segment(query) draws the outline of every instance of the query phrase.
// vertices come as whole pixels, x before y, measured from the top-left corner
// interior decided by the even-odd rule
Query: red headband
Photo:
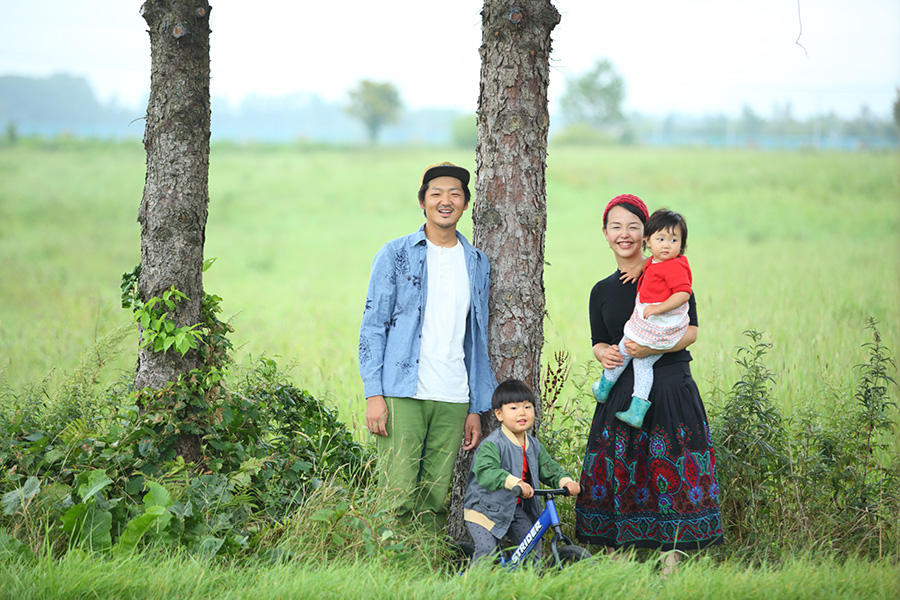
[[[629,204],[635,206],[642,213],[645,223],[649,216],[649,212],[644,202],[637,196],[630,194],[621,194],[610,200],[605,209],[603,215],[603,222],[605,227],[607,215],[611,208],[620,204]]]

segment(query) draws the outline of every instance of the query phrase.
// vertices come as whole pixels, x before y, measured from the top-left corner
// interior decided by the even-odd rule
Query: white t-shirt
[[[463,348],[466,323],[471,301],[470,288],[463,247],[459,241],[453,247],[445,248],[427,241],[427,285],[418,370],[418,384],[415,398],[457,403],[469,403],[469,388]]]

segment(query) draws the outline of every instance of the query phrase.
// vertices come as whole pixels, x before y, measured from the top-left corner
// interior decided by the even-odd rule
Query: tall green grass
[[[529,569],[513,573],[479,567],[459,576],[413,566],[398,568],[365,561],[330,563],[315,561],[275,564],[260,562],[236,565],[204,562],[178,555],[158,556],[153,552],[116,559],[99,559],[75,550],[58,560],[40,559],[35,565],[22,561],[0,559],[0,598],[20,600],[59,598],[215,598],[224,600],[282,598],[356,598],[367,599],[434,598],[467,600],[507,598],[612,598],[635,597],[653,599],[714,598],[766,600],[808,599],[893,599],[900,591],[895,566],[884,560],[876,563],[796,557],[778,566],[747,567],[732,563],[716,564],[702,558],[685,561],[677,573],[665,581],[661,580],[653,563],[601,557],[573,565],[560,572],[541,575]]]
[[[587,299],[592,284],[615,268],[601,233],[601,213],[607,199],[620,192],[639,193],[652,209],[666,205],[685,214],[690,228],[688,255],[693,266],[701,333],[692,349],[694,374],[708,402],[730,386],[737,374],[732,357],[745,329],[763,330],[774,345],[770,366],[777,375],[776,401],[787,410],[810,401],[827,403],[852,389],[851,366],[861,361],[867,315],[877,318],[887,346],[900,348],[900,246],[900,184],[897,153],[762,152],[739,150],[628,148],[583,149],[551,148],[548,161],[547,306],[545,358],[558,349],[567,349],[576,365],[591,362]],[[263,354],[274,355],[298,383],[332,403],[349,422],[360,418],[362,394],[356,366],[358,328],[372,256],[385,241],[413,230],[423,221],[414,195],[424,165],[447,159],[475,169],[472,154],[443,148],[313,150],[298,146],[222,146],[212,147],[206,255],[219,259],[205,277],[205,288],[223,297],[224,318],[231,318],[239,363]],[[129,314],[118,307],[118,277],[139,262],[139,229],[136,219],[143,184],[144,152],[138,143],[102,144],[79,142],[35,143],[0,147],[0,375],[13,390],[62,384],[93,341],[129,322]],[[135,364],[135,337],[121,341],[106,376],[129,372]],[[471,234],[469,213],[460,228]]]

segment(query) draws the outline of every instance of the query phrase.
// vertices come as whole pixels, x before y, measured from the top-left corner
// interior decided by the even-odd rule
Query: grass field
[[[788,410],[807,401],[830,402],[850,386],[852,366],[863,360],[860,345],[870,339],[863,326],[867,315],[879,319],[882,336],[895,353],[900,344],[900,164],[897,153],[776,153],[735,150],[622,148],[551,149],[548,162],[547,309],[544,356],[565,348],[577,365],[591,362],[586,296],[595,281],[614,270],[612,257],[602,238],[600,217],[607,198],[624,191],[640,194],[652,209],[667,205],[685,214],[690,228],[689,250],[700,316],[700,338],[692,348],[694,375],[708,403],[735,381],[734,352],[747,328],[761,330],[774,345],[769,364],[778,377],[776,401]],[[299,384],[335,405],[347,421],[358,417],[362,398],[356,363],[358,326],[372,257],[383,242],[415,229],[423,221],[414,196],[423,166],[444,158],[475,168],[472,154],[442,149],[308,149],[301,147],[212,147],[206,255],[218,260],[205,277],[205,288],[224,297],[224,314],[234,324],[238,363],[246,365],[261,354],[275,356]],[[106,336],[130,324],[130,315],[119,307],[119,277],[139,262],[139,229],[136,219],[143,183],[144,153],[137,142],[114,145],[75,141],[0,147],[0,375],[14,391],[43,380],[52,390],[96,344],[108,348]],[[108,351],[107,378],[134,368],[136,341],[133,333]],[[471,234],[469,213],[460,227]]]
[[[100,560],[80,552],[71,552],[60,561],[42,560],[35,566],[22,563],[0,561],[0,598],[23,600],[51,598],[215,598],[219,599],[316,598],[363,598],[367,599],[430,598],[470,600],[508,598],[564,598],[729,599],[778,600],[801,599],[894,599],[900,591],[895,566],[886,561],[875,562],[793,559],[780,566],[747,567],[729,563],[716,565],[701,558],[689,561],[670,579],[661,581],[652,562],[616,561],[603,557],[571,566],[561,573],[539,576],[533,569],[509,574],[478,568],[461,575],[436,572],[422,566],[392,567],[377,562],[254,564],[229,567],[177,556],[157,557],[150,555]]]
[[[689,249],[700,316],[700,338],[692,348],[694,373],[708,406],[716,407],[739,375],[732,359],[746,329],[760,329],[774,345],[767,363],[776,374],[775,401],[788,412],[800,406],[825,409],[850,398],[854,367],[866,357],[860,346],[872,338],[863,325],[873,315],[895,359],[900,345],[900,158],[896,153],[773,153],[737,150],[620,148],[592,149],[551,148],[548,164],[547,307],[544,356],[567,349],[577,367],[592,364],[587,309],[589,287],[615,268],[602,236],[600,218],[607,199],[624,191],[640,194],[652,209],[667,205],[685,214],[690,228]],[[298,384],[335,406],[347,423],[357,423],[363,407],[356,361],[358,328],[372,256],[385,241],[413,230],[423,222],[414,197],[423,166],[445,158],[474,168],[472,153],[443,149],[310,149],[302,146],[216,146],[212,149],[206,255],[218,261],[205,275],[205,289],[222,296],[225,315],[235,327],[236,377],[260,355],[274,356]],[[140,232],[136,219],[143,184],[144,152],[138,143],[107,144],[73,140],[0,146],[0,384],[13,394],[45,393],[50,400],[83,361],[103,361],[102,381],[130,376],[136,357],[136,337],[129,313],[119,307],[119,279],[139,261]],[[861,562],[828,555],[787,556],[774,565],[750,566],[728,558],[727,548],[714,559],[700,553],[663,585],[652,560],[616,562],[603,558],[545,578],[527,571],[508,578],[477,569],[462,578],[414,564],[359,564],[351,562],[227,565],[184,556],[147,554],[112,560],[71,552],[61,559],[28,563],[0,555],[0,598],[87,597],[410,597],[485,598],[530,596],[698,598],[894,598],[897,593],[896,565],[888,560]],[[467,214],[461,228],[469,236],[472,222]]]

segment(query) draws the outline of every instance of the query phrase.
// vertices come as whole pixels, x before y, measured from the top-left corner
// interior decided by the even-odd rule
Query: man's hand
[[[464,428],[464,441],[462,449],[466,451],[471,450],[477,447],[481,439],[482,432],[480,415],[476,413],[469,413],[466,418]]]
[[[581,489],[579,483],[571,481],[566,483],[563,487],[565,487],[568,491],[570,496],[576,496],[580,493]]]
[[[367,398],[367,407],[365,416],[366,420],[366,426],[372,434],[383,436],[387,436],[386,425],[388,414],[387,406],[384,398],[381,394]]]

